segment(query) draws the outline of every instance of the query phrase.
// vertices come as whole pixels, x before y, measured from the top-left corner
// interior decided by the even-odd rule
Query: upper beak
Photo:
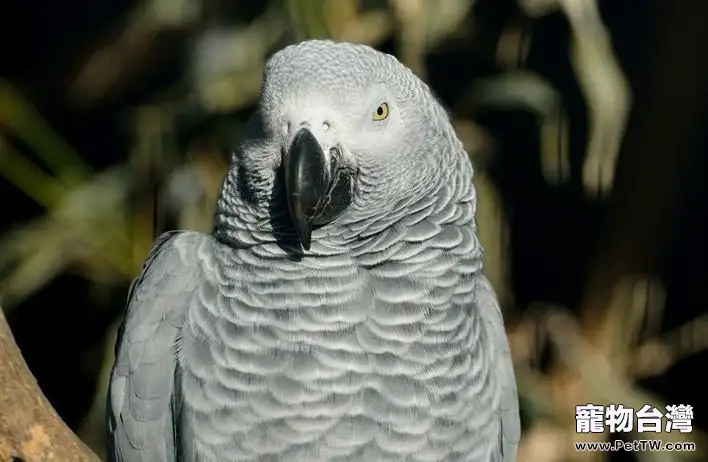
[[[296,232],[303,248],[308,251],[311,246],[311,235],[314,226],[319,226],[329,223],[350,204],[352,197],[352,170],[343,167],[340,150],[333,148],[328,157],[311,131],[303,127],[295,135],[284,158],[284,179],[288,205]]]

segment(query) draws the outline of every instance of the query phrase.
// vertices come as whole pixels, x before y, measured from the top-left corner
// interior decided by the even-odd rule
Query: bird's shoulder
[[[477,307],[486,327],[486,332],[491,343],[490,354],[493,356],[489,359],[496,365],[495,369],[499,393],[500,445],[502,461],[507,462],[515,461],[521,430],[517,387],[510,348],[502,313],[493,287],[486,277],[478,275],[475,294],[477,302]]]
[[[109,461],[145,460],[172,461],[175,454],[174,415],[174,380],[176,365],[176,343],[197,284],[203,278],[204,266],[201,255],[209,255],[204,247],[212,244],[212,237],[201,233],[182,231],[171,231],[158,238],[139,275],[133,282],[129,290],[127,310],[116,339],[115,360],[110,381],[107,408],[109,436]]]

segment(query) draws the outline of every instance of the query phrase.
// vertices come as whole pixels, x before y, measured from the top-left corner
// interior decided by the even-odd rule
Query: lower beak
[[[311,246],[311,235],[314,227],[324,225],[332,221],[346,209],[352,200],[353,175],[352,170],[343,167],[340,150],[333,148],[330,152],[330,157],[326,156],[315,136],[306,128],[302,128],[296,134],[284,158],[284,176],[288,207],[299,239],[303,248],[308,251]]]

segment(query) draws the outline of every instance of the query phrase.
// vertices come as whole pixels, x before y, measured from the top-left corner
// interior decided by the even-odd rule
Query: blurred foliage
[[[292,0],[266,2],[246,22],[224,14],[223,1],[145,0],[122,20],[116,33],[98,45],[79,68],[66,91],[72,103],[87,108],[120,93],[120,87],[144,77],[140,70],[151,65],[147,49],[160,46],[165,36],[177,36],[184,45],[188,71],[168,88],[151,95],[133,111],[133,143],[124,163],[94,172],[8,81],[0,81],[0,174],[44,208],[45,215],[5,231],[0,240],[0,290],[4,307],[11,310],[61,272],[70,271],[96,283],[123,286],[135,276],[157,233],[170,226],[208,231],[227,160],[224,149],[232,145],[243,121],[239,111],[249,111],[257,97],[264,63],[270,53],[286,43],[313,37],[328,37],[380,46],[395,39],[399,58],[426,79],[426,57],[444,41],[484,32],[483,18],[478,17],[473,0],[406,0],[376,1]],[[572,181],[567,109],[563,95],[546,76],[525,67],[533,27],[549,14],[563,14],[571,30],[568,52],[577,83],[587,103],[588,134],[580,183],[589,197],[600,200],[613,190],[615,166],[627,123],[633,95],[612,49],[612,41],[594,0],[520,0],[515,11],[488,48],[498,71],[471,81],[451,110],[453,121],[477,169],[479,235],[486,251],[486,271],[497,290],[506,313],[524,416],[524,432],[519,461],[603,460],[600,453],[574,453],[572,442],[581,439],[575,432],[574,405],[586,403],[621,403],[639,408],[646,402],[662,408],[667,403],[636,384],[640,378],[661,374],[680,358],[705,349],[708,318],[701,318],[667,333],[661,329],[664,300],[662,283],[649,275],[630,275],[615,287],[611,303],[597,314],[592,331],[564,308],[540,302],[530,307],[517,306],[510,279],[509,209],[488,170],[495,160],[497,142],[474,123],[467,107],[527,111],[537,120],[541,172],[553,186]],[[111,363],[115,327],[108,331],[99,390],[80,434],[98,453],[103,453],[103,414],[108,373]],[[638,460],[698,460],[699,454],[637,453]],[[184,143],[183,124],[209,125],[207,132]],[[692,434],[654,434],[669,441],[706,439],[696,431]]]

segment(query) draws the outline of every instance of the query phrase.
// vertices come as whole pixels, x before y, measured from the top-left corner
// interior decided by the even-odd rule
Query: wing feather
[[[159,237],[143,266],[140,274],[133,282],[129,291],[127,312],[116,339],[115,358],[108,395],[107,412],[109,436],[109,460],[115,462],[172,462],[177,460],[174,416],[179,406],[175,394],[176,350],[177,340],[195,288],[202,275],[197,253],[199,248],[210,236],[196,232],[171,231]]]
[[[501,388],[500,407],[501,431],[500,437],[501,451],[501,462],[515,462],[521,430],[517,389],[511,354],[500,307],[493,288],[486,277],[480,276],[476,294],[479,305],[479,310],[485,322],[488,326],[488,330],[495,344],[494,351],[498,375],[498,383]]]

